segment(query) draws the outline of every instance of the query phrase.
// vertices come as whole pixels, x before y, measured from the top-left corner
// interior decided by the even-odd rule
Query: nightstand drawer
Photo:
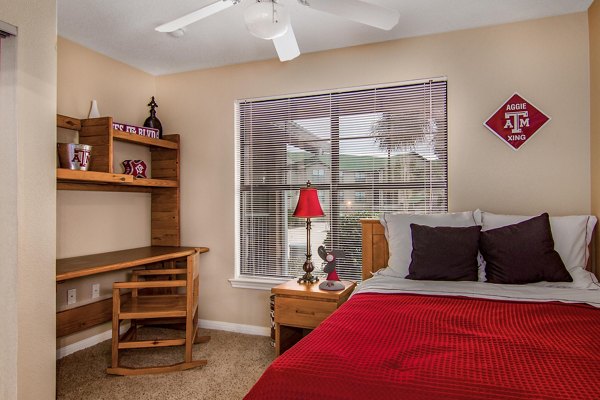
[[[334,311],[336,310],[337,306],[336,302],[326,301],[321,301],[298,299],[281,297],[277,297],[275,303],[275,322],[286,325],[310,328],[314,328],[318,325]]]

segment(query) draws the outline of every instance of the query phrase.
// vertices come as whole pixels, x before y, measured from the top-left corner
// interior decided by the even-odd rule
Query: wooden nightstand
[[[299,284],[295,279],[274,287],[271,291],[275,296],[275,331],[276,339],[275,348],[277,357],[316,327],[342,304],[346,301],[356,286],[356,282],[344,281],[345,289],[340,291],[325,291],[319,289],[319,283],[311,284]]]

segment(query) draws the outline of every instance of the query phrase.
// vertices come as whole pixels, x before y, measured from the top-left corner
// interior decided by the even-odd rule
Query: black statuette
[[[156,116],[156,112],[155,108],[158,108],[158,104],[155,101],[154,95],[152,97],[151,102],[147,104],[150,108],[150,115],[144,122],[143,126],[145,127],[154,128],[159,130],[159,138],[162,139],[163,133],[162,126],[160,120]]]

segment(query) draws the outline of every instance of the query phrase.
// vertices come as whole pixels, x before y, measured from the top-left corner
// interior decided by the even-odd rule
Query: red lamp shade
[[[311,218],[324,216],[324,213],[322,209],[318,198],[318,194],[316,189],[309,187],[301,188],[297,205],[295,210],[293,214],[294,217],[305,218]]]

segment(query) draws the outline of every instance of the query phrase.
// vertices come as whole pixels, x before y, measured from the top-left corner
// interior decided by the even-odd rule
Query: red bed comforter
[[[309,335],[273,362],[245,398],[266,400],[298,399],[538,399],[600,399],[600,309],[578,304],[514,302],[455,297],[400,294],[358,294],[353,297]]]

